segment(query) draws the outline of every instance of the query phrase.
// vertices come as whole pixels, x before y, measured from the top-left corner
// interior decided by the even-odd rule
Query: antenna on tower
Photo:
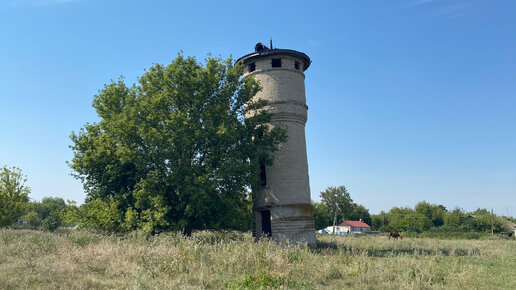
[[[273,49],[272,38],[271,36],[270,43],[270,49]]]

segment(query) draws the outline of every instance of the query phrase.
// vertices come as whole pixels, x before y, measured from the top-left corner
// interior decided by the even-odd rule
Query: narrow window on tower
[[[281,59],[272,59],[272,67],[281,67]]]
[[[295,62],[295,69],[298,70],[300,69],[300,63],[296,61]]]
[[[249,72],[251,72],[255,71],[256,67],[256,66],[254,62],[250,64],[249,65]]]
[[[266,174],[266,168],[264,163],[262,162],[260,162],[260,176],[261,186],[263,187],[267,185]]]

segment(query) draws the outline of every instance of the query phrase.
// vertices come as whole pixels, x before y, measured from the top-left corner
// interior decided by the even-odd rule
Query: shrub
[[[52,213],[42,221],[42,228],[49,231],[54,231],[59,227],[62,225],[61,221],[57,213],[54,212]]]

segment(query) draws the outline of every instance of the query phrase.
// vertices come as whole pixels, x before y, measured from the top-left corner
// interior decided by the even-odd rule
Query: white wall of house
[[[335,234],[341,235],[349,233],[348,232],[349,226],[335,226]],[[325,228],[327,230],[331,233],[333,233],[333,226],[330,226]]]
[[[351,227],[349,226],[335,226],[335,234],[340,235],[344,235],[350,233],[350,234],[355,233],[370,232],[370,228]],[[328,232],[333,233],[333,226],[328,226],[330,227],[326,227],[325,230],[330,231]]]
[[[360,228],[356,227],[351,229],[353,230],[351,231],[356,232],[370,232],[370,228]]]

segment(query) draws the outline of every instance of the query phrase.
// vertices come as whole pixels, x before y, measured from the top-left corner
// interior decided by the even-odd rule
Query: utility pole
[[[492,235],[494,235],[494,231],[493,216],[493,209],[491,209],[491,225]]]
[[[333,225],[333,229],[332,234],[335,234],[335,230],[337,217],[337,210],[335,210],[334,213]]]

